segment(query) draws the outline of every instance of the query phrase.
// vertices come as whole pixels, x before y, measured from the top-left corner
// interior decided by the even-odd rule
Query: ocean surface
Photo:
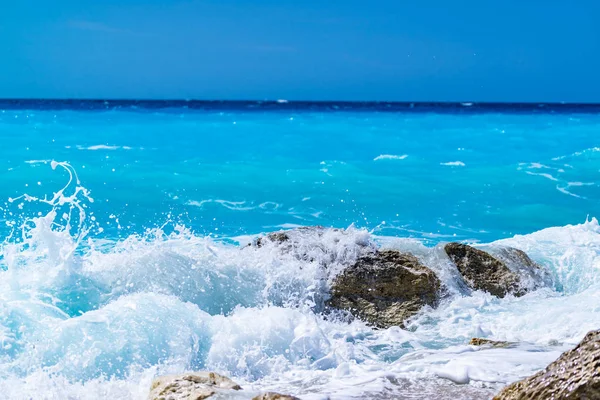
[[[145,399],[154,375],[195,370],[219,371],[244,386],[243,396],[268,389],[297,395],[303,399],[488,399],[504,385],[536,372],[575,344],[590,330],[600,328],[600,179],[600,106],[582,105],[236,102],[0,101],[0,326],[0,399]],[[356,258],[363,243],[412,252],[439,274],[449,292],[436,310],[424,310],[403,329],[376,330],[363,323],[321,313],[331,279]],[[552,274],[554,284],[519,298],[500,298],[464,289],[439,244],[459,240],[489,249],[506,245],[522,249]],[[316,261],[301,261],[273,246],[245,247],[264,232],[314,225],[342,228],[320,237],[307,235],[301,245]],[[516,348],[480,349],[466,345],[472,336],[519,342]],[[324,269],[319,259],[334,260]]]

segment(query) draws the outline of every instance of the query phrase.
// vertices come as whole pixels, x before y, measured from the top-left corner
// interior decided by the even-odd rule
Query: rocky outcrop
[[[271,246],[283,254],[288,254],[299,260],[307,262],[316,262],[325,267],[335,263],[345,264],[354,261],[362,255],[376,251],[377,247],[366,230],[360,230],[352,227],[347,229],[327,228],[319,226],[299,227],[294,229],[269,233],[256,239],[250,246],[256,248],[267,248]]]
[[[213,372],[206,372],[202,371],[177,375],[162,376],[155,379],[152,384],[148,400],[188,400],[223,399],[232,398],[230,399],[250,398],[250,393],[245,398],[242,393],[236,395],[234,391],[238,391],[242,389],[237,383],[226,377]],[[293,396],[280,394],[273,392],[266,392],[252,398],[252,400],[301,400]]]
[[[386,328],[392,326],[404,326],[405,321],[427,305],[432,307],[437,304],[440,287],[440,281],[433,271],[420,263],[416,257],[393,250],[384,250],[360,257],[354,265],[347,268],[336,277],[331,286],[331,298],[328,303],[332,307],[349,311],[354,316],[380,328]]]
[[[519,283],[521,288],[526,291],[534,290],[543,287],[552,287],[554,283],[551,275],[549,271],[536,263],[523,251],[515,248],[507,247],[501,247],[499,248],[491,248],[490,251],[496,259],[505,264],[509,269],[517,274],[519,278]]]
[[[542,399],[565,400],[585,399],[589,400],[600,399],[600,330],[588,333],[575,349],[564,353],[544,370],[528,378],[505,387],[493,400],[523,400]]]
[[[504,297],[508,294],[512,294],[518,296],[525,294],[518,275],[510,270],[505,264],[486,252],[464,244],[456,243],[450,243],[444,246],[445,252],[457,267],[465,282],[471,289],[485,291],[498,297]]]
[[[252,244],[257,247],[262,247],[270,242],[277,244],[281,244],[290,240],[290,237],[287,231],[280,231],[276,232],[271,232],[264,236],[258,237]],[[322,232],[322,227],[314,227],[313,229],[317,232]],[[311,229],[307,227],[302,227],[296,229],[305,230]]]
[[[299,398],[292,396],[288,395],[284,395],[277,393],[271,392],[267,392],[253,398],[251,399],[254,400],[300,400]]]
[[[500,348],[504,348],[511,347],[516,345],[516,343],[512,342],[500,341],[496,341],[488,339],[480,338],[473,338],[469,341],[469,345],[478,346],[489,347]]]
[[[278,245],[284,244],[293,245],[308,237],[313,237],[317,239],[322,238],[327,233],[344,233],[344,229],[331,228],[327,228],[320,226],[303,226],[292,229],[267,233],[265,236],[258,237],[252,244],[257,247],[262,247],[271,243]]]
[[[232,390],[241,390],[240,386],[230,379],[226,377],[213,372],[196,372],[179,375],[171,375],[158,377],[153,381],[148,399],[151,400],[200,400],[207,399],[220,392],[226,392]]]

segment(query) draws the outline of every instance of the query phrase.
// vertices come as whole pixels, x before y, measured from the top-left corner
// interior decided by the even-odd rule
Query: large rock
[[[226,377],[213,372],[196,372],[179,375],[171,375],[158,377],[153,381],[148,399],[151,400],[201,400],[206,399],[220,392],[226,392],[232,390],[241,390],[240,386],[230,379]]]
[[[393,250],[384,250],[360,257],[354,265],[345,269],[334,280],[331,287],[331,298],[328,305],[336,308],[346,310],[355,316],[377,327],[386,328],[392,326],[404,326],[404,322],[419,311],[424,306],[428,305],[433,307],[437,304],[440,287],[440,281],[432,270],[421,264],[416,257]]]
[[[471,289],[478,290],[482,290],[498,297],[504,297],[509,293],[518,296],[525,294],[526,290],[522,286],[518,275],[510,270],[507,265],[486,252],[464,244],[456,243],[450,243],[444,246],[444,250],[457,267],[465,282]]]
[[[517,343],[504,341],[498,341],[482,338],[473,338],[469,341],[469,345],[485,347],[501,348],[505,348],[512,347],[517,345]]]
[[[293,245],[305,240],[310,237],[317,238],[322,238],[327,233],[344,233],[344,229],[331,228],[327,228],[320,226],[303,226],[292,229],[272,232],[257,238],[252,244],[257,247],[262,247],[271,243],[278,245],[284,244]]]
[[[588,333],[579,345],[575,348],[562,354],[556,361],[552,363],[544,370],[528,378],[505,387],[493,400],[529,400],[538,399],[571,400],[580,399],[584,400],[600,399],[600,330]]]
[[[254,240],[253,245],[257,247],[263,247],[269,243],[280,244],[284,243],[290,240],[290,236],[288,231],[279,231],[275,232],[271,232],[264,236],[259,237]],[[315,232],[320,233],[322,232],[322,228],[320,227],[313,228]],[[296,229],[303,230],[308,230],[308,227],[302,227]]]
[[[519,278],[519,283],[521,288],[526,291],[534,290],[543,287],[552,287],[554,284],[552,276],[549,271],[533,261],[524,251],[510,247],[501,247],[497,248],[489,248],[494,257],[505,264],[509,269],[517,274]]]
[[[376,251],[377,247],[368,232],[351,227],[347,229],[327,228],[319,226],[312,226],[308,227],[299,227],[294,229],[269,233],[256,239],[250,246],[257,248],[272,247],[284,254],[289,254],[299,260],[307,262],[316,262],[325,267],[335,263],[345,264],[349,262],[353,262],[362,255]]]

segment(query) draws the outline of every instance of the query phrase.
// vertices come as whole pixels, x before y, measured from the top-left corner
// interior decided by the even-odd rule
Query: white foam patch
[[[581,196],[571,192],[566,188],[558,186],[557,185],[557,190],[562,193],[576,198],[585,199],[585,197]]]
[[[385,160],[403,160],[407,158],[409,156],[406,154],[400,155],[382,154],[374,158],[374,161]]]
[[[538,169],[551,169],[551,167],[544,165],[540,163],[534,163],[536,162],[529,164],[530,169],[531,168]]]
[[[526,171],[527,174],[535,176],[539,176],[543,177],[552,181],[557,181],[559,180],[550,174],[546,173],[535,173],[530,171]]]
[[[185,205],[192,206],[202,208],[209,204],[217,204],[221,206],[230,210],[237,211],[249,211],[259,209],[265,212],[274,212],[278,210],[282,205],[278,203],[270,201],[265,202],[255,205],[252,203],[244,201],[233,201],[218,199],[207,199],[202,201],[191,200],[186,202]]]
[[[447,166],[459,166],[464,167],[465,165],[465,163],[461,161],[454,161],[450,162],[440,163],[440,165]]]
[[[203,207],[207,204],[213,203],[218,204],[228,209],[238,211],[247,211],[251,210],[256,209],[256,206],[250,205],[245,201],[231,201],[219,199],[208,199],[199,201],[191,200],[186,203],[188,205],[198,207]]]
[[[82,146],[80,145],[76,146],[77,149],[82,150],[98,151],[99,150],[131,150],[132,148],[128,146],[118,146],[114,145],[98,144],[100,145]]]
[[[592,148],[588,148],[581,151],[575,152],[569,155],[555,157],[551,160],[556,161],[571,157],[578,157],[587,153],[589,153],[600,152],[600,147],[590,147]]]
[[[50,159],[46,160],[26,160],[25,163],[33,165],[38,164],[47,164],[51,163],[52,160],[48,160]]]

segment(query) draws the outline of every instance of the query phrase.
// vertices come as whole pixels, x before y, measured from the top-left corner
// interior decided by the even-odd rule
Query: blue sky
[[[18,0],[3,5],[0,14],[0,97],[75,98],[303,99],[308,100],[503,101],[543,101],[600,102],[600,3],[596,0],[547,1],[529,0],[480,1],[442,0],[405,1],[269,0],[172,1],[144,0]]]

